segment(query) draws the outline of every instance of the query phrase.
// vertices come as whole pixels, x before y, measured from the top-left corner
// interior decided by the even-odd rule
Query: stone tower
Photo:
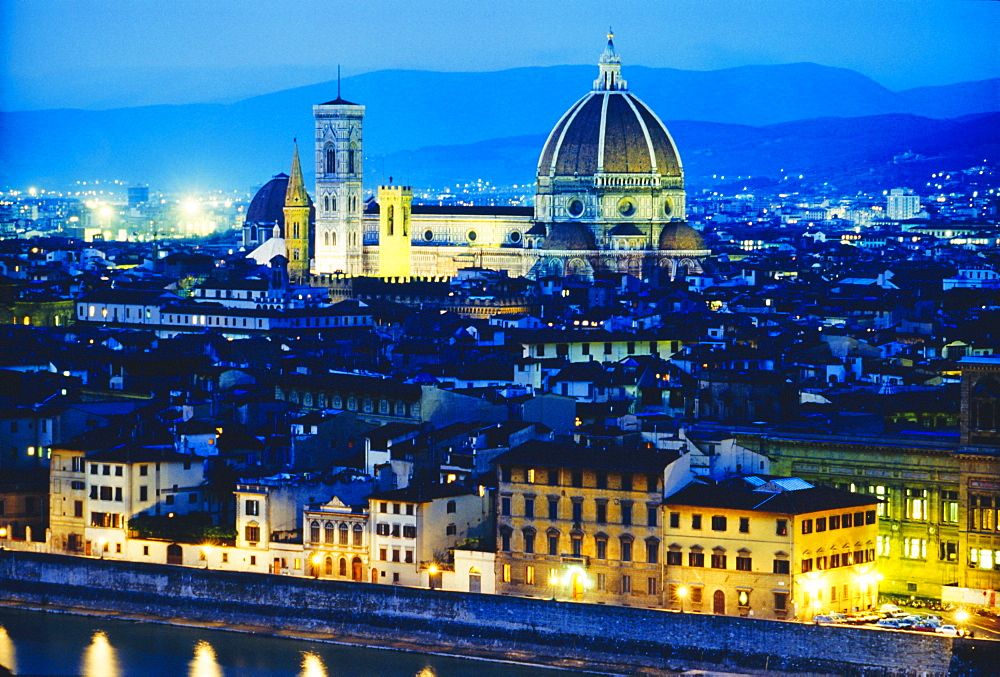
[[[379,276],[384,277],[397,277],[408,278],[411,273],[411,245],[410,222],[411,208],[413,196],[411,187],[405,186],[380,186],[378,194],[379,214]]]
[[[338,93],[337,99],[313,107],[315,126],[315,157],[316,179],[315,199],[317,212],[315,235],[315,272],[319,274],[341,273],[350,276],[362,275],[363,224],[362,159],[362,126],[365,107],[342,99]]]
[[[310,271],[310,263],[311,255],[309,243],[310,200],[303,181],[297,143],[294,150],[291,173],[288,182],[283,210],[285,227],[285,237],[289,278],[297,282],[307,281]]]

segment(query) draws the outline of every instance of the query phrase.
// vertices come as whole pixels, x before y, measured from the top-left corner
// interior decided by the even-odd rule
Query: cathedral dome
[[[284,227],[284,216],[283,211],[289,178],[285,173],[279,173],[260,188],[252,200],[248,208],[245,221],[248,223],[278,225]]]
[[[592,234],[579,223],[557,223],[552,226],[548,235],[538,248],[545,250],[596,250]]]
[[[540,156],[538,168],[538,176],[589,176],[598,173],[657,173],[663,176],[682,176],[681,166],[677,150],[666,128],[649,107],[631,93],[624,91],[592,91],[573,105],[554,127],[547,140]]]
[[[660,233],[659,244],[660,251],[703,251],[707,249],[705,242],[700,233],[685,223],[681,222],[673,222],[665,225]]]

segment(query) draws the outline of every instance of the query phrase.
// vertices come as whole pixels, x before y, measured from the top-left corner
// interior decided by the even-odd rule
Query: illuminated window
[[[890,556],[890,536],[882,536],[880,535],[876,537],[876,554],[880,556]]]
[[[958,523],[958,491],[941,491],[942,507],[942,522],[951,523]]]
[[[906,491],[906,518],[913,520],[924,520],[928,519],[928,490],[924,489],[916,489],[908,488]]]
[[[927,542],[925,539],[911,538],[904,538],[904,545],[903,556],[907,558],[918,559],[926,559]]]
[[[511,580],[511,565],[505,563],[502,567],[502,581],[508,584]]]
[[[525,583],[528,585],[535,585],[535,566],[527,565],[525,572]]]

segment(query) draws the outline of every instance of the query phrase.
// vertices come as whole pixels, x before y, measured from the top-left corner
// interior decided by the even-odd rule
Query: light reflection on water
[[[302,653],[303,658],[301,666],[301,671],[299,677],[327,677],[328,674],[325,666],[319,655],[311,651]]]
[[[118,677],[119,673],[118,663],[115,650],[109,642],[106,634],[102,630],[98,630],[93,633],[91,643],[84,652],[81,670],[81,674],[87,677]]]
[[[0,665],[6,668],[16,675],[17,669],[16,651],[13,642],[4,627],[0,624]]]
[[[436,673],[431,666],[425,666],[421,671],[417,673],[415,677],[437,677]]]
[[[214,649],[210,643],[204,640],[200,640],[196,645],[195,650],[195,654],[189,665],[188,677],[222,677],[223,673],[222,669],[218,662]]]

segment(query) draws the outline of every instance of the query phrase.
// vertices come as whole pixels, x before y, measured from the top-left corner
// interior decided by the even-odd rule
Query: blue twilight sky
[[[467,71],[595,62],[608,24],[614,26],[617,46],[626,64],[705,70],[751,64],[770,64],[806,61],[857,70],[891,89],[1000,77],[1000,2],[983,0],[543,0],[294,0],[0,0],[0,110],[58,107],[101,108],[144,104],[226,101],[335,78],[338,62],[346,75],[389,68]]]

